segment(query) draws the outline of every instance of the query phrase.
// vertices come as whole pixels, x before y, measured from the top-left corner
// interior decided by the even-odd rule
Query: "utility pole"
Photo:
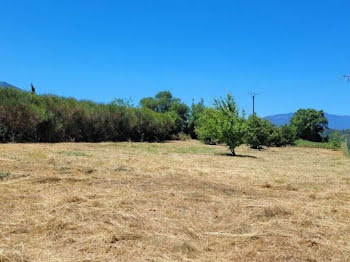
[[[255,114],[255,96],[260,95],[255,93],[250,93],[251,97],[252,95],[253,107],[253,114]]]
[[[31,82],[31,88],[32,94],[35,94],[35,88]]]

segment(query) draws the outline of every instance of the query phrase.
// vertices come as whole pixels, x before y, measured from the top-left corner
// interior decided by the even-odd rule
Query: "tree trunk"
[[[235,156],[236,155],[235,150],[234,148],[230,148],[232,155]]]

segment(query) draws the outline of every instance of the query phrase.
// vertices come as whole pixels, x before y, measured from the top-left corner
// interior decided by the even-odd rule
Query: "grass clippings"
[[[0,261],[63,261],[267,261],[348,261],[350,254],[350,160],[339,151],[315,148],[288,147],[284,148],[272,148],[260,151],[243,146],[237,149],[237,154],[245,157],[229,157],[227,148],[223,146],[211,146],[188,140],[155,144],[145,143],[112,143],[0,144]]]

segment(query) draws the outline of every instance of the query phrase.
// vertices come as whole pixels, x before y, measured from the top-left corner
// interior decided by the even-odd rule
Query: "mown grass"
[[[345,156],[350,157],[350,142],[348,137],[345,141],[346,142],[343,142],[341,146],[341,150],[344,152]]]
[[[350,210],[348,205],[350,193],[350,160],[339,151],[298,147],[270,148],[260,151],[244,146],[237,148],[237,154],[250,157],[225,157],[229,150],[224,146],[208,146],[195,141],[178,141],[162,143],[59,143],[48,146],[44,144],[0,144],[0,174],[5,174],[4,180],[0,180],[0,261],[26,262],[67,261],[197,261],[348,261],[350,256]],[[35,157],[29,161],[27,156],[36,155],[35,151],[45,153],[45,159]]]
[[[133,143],[129,142],[119,143],[106,143],[103,145],[110,147],[110,146],[115,147],[123,148],[127,150],[138,151],[143,151],[148,153],[159,154],[200,154],[198,155],[205,154],[214,154],[223,148],[208,145],[204,145],[196,143],[190,141],[184,142],[186,141],[176,141],[178,142],[158,143]],[[180,146],[183,142],[187,146]]]
[[[78,151],[62,151],[57,153],[62,154],[69,156],[83,157],[87,157],[90,156],[90,155],[84,152]]]

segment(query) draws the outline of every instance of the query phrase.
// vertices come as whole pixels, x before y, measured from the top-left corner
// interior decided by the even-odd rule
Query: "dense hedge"
[[[113,104],[99,104],[89,101],[78,101],[72,98],[63,98],[52,95],[37,95],[12,88],[0,88],[0,142],[57,142],[66,141],[89,142],[112,141],[124,141],[128,140],[137,141],[161,141],[170,138],[171,132],[174,128],[176,120],[172,114],[162,113],[158,113],[146,108],[135,108]]]

